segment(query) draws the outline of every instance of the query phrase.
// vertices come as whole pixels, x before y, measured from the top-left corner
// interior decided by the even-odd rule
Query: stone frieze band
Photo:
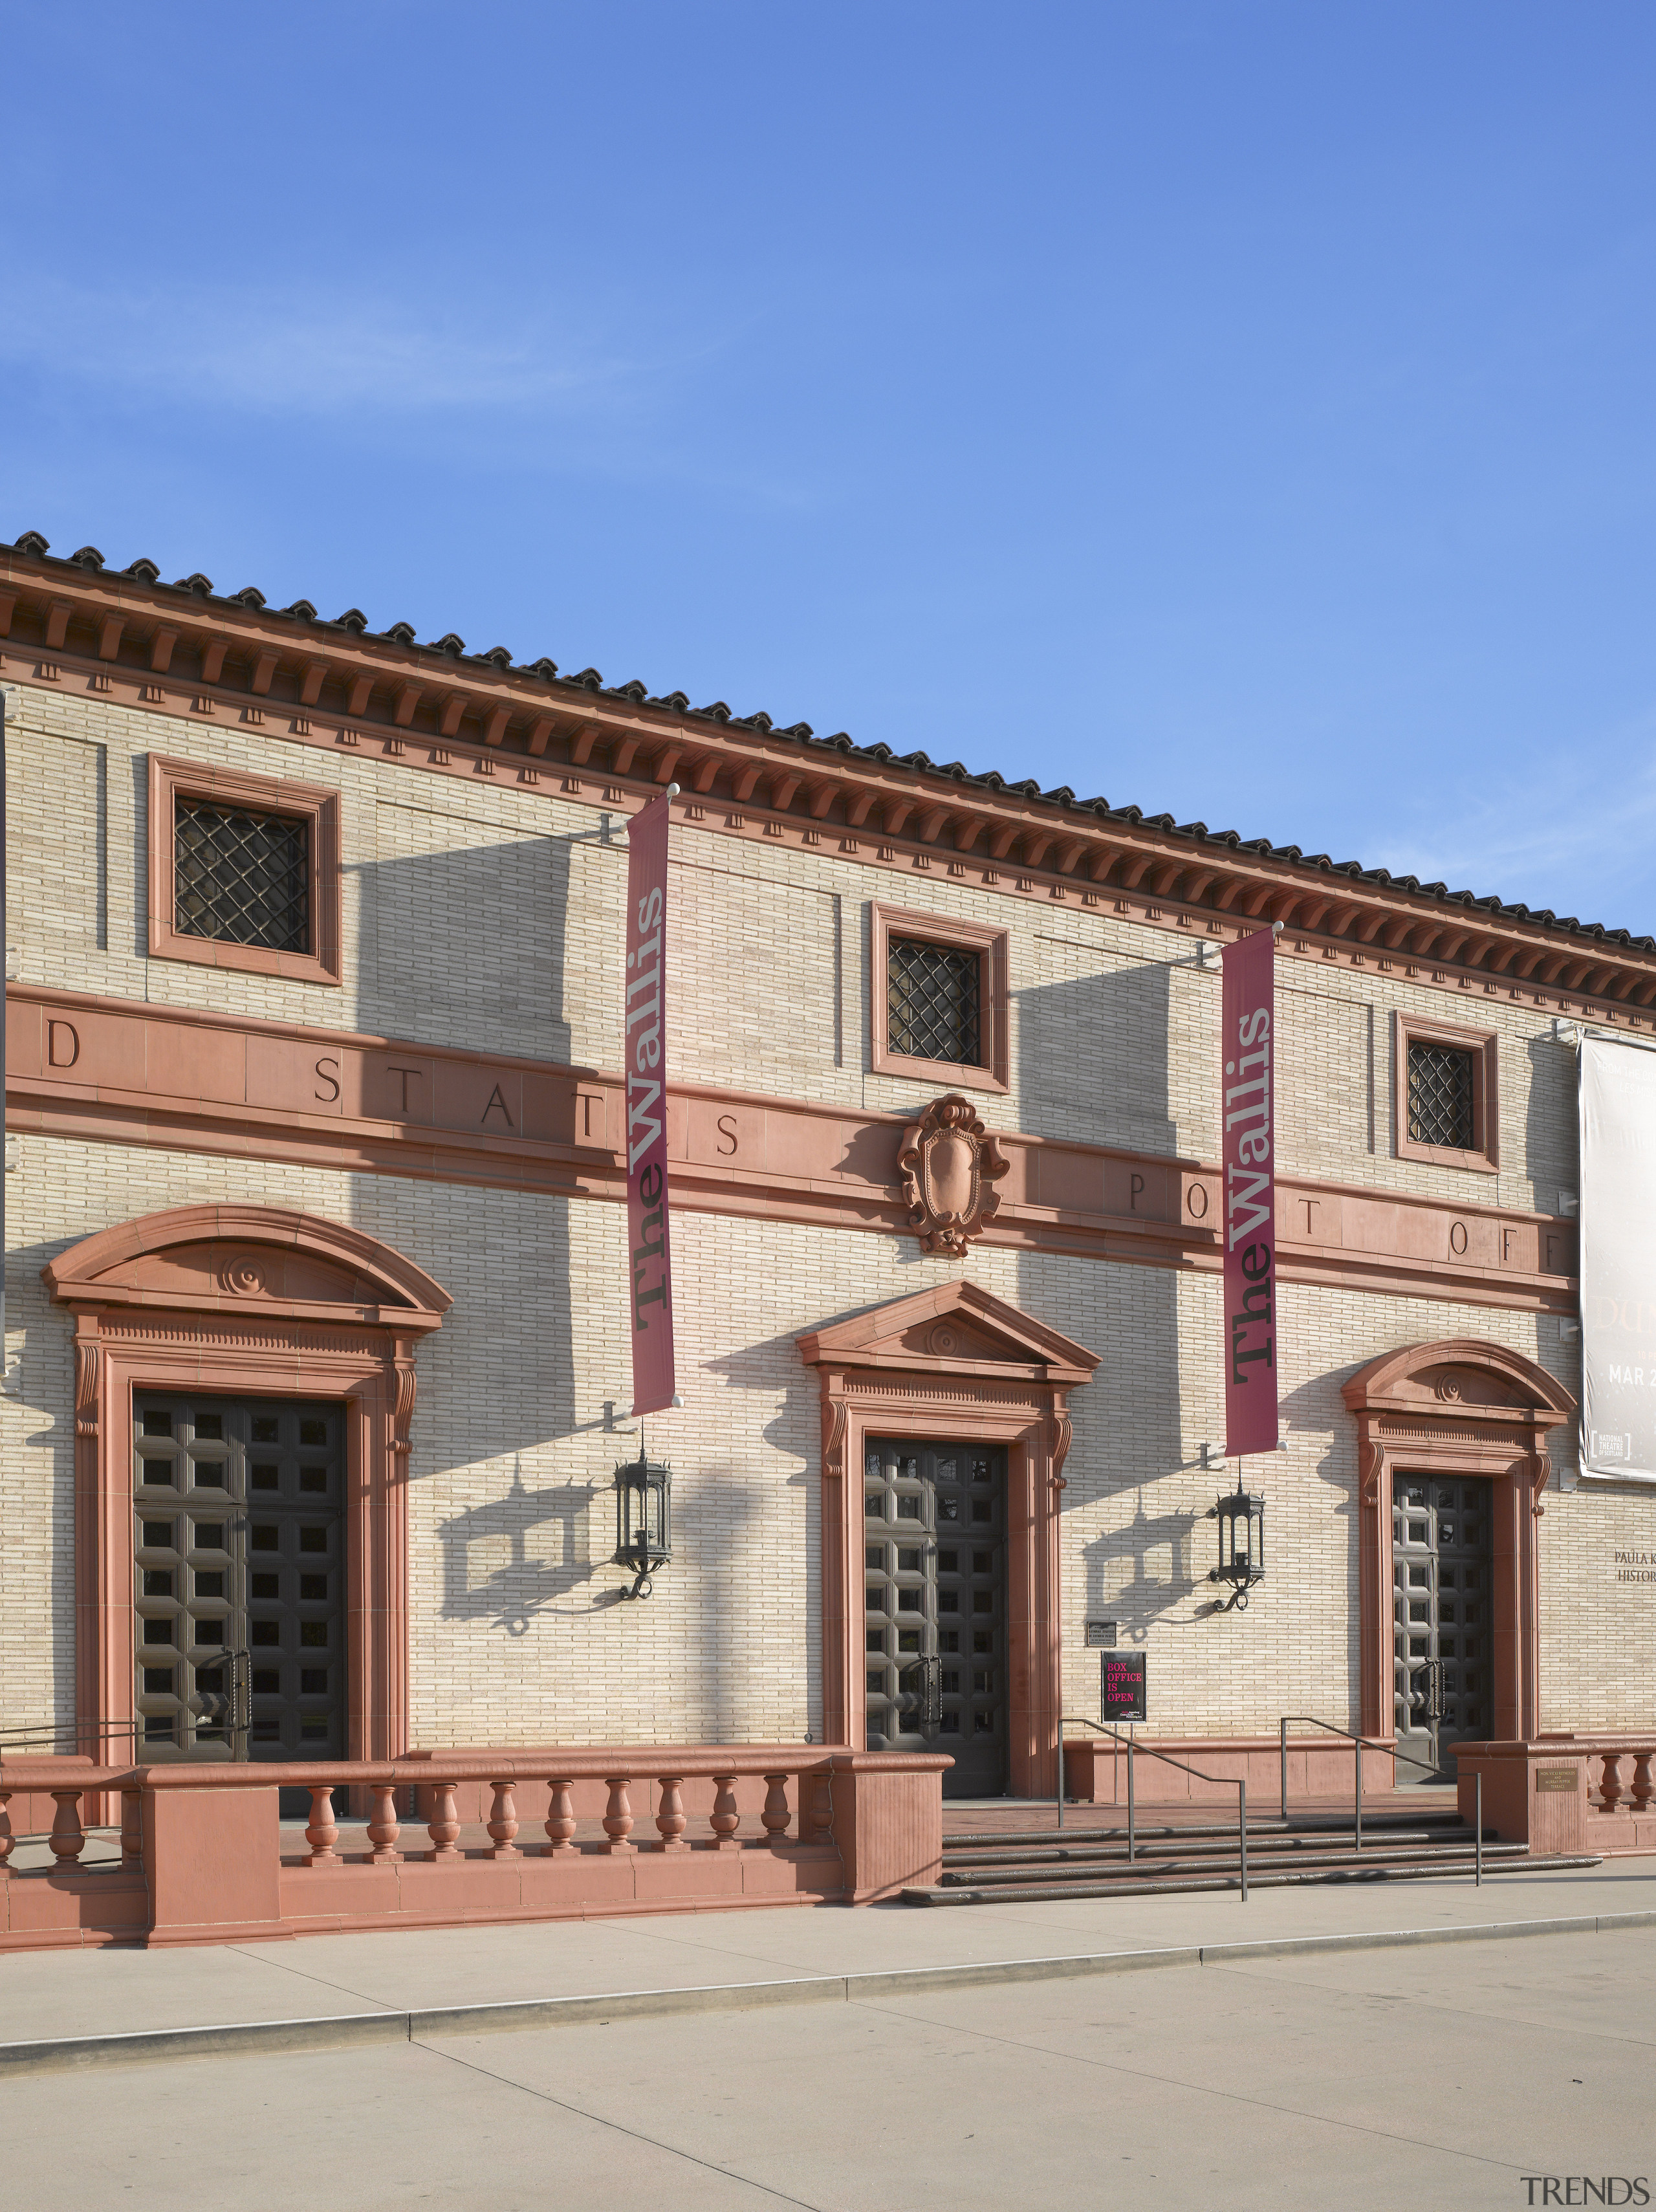
[[[622,1202],[625,1195],[621,1074],[15,984],[7,989],[7,1113],[13,1131],[286,1161],[344,1171],[406,1175]],[[1283,1279],[1567,1315],[1577,1307],[1575,1224],[1555,1216],[1281,1175],[1277,1189]],[[669,1096],[668,1133],[676,1203],[688,1209],[793,1220],[893,1235],[914,1235],[900,1159],[909,1117],[696,1085],[677,1085]],[[1210,1272],[1219,1269],[1219,1167],[1210,1163],[1003,1132],[998,1206],[976,1233],[982,1243]]]

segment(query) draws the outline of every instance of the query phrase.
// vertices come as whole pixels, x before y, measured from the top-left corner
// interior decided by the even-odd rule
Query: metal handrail
[[[1437,1775],[1441,1769],[1397,1750],[1394,1745],[1364,1737],[1312,1716],[1283,1716],[1279,1723],[1281,1818],[1288,1820],[1288,1789],[1287,1781],[1288,1729],[1290,1725],[1310,1725],[1354,1744],[1355,1783],[1354,1802],[1354,1851],[1360,1853],[1362,1847],[1362,1758],[1364,1748],[1374,1748],[1425,1773]],[[1483,1859],[1482,1770],[1475,1775],[1475,1886],[1481,1886]]]
[[[136,1721],[67,1724],[60,1727],[45,1723],[26,1729],[0,1733],[0,1751],[42,1741],[52,1745],[66,1737],[77,1742],[83,1737],[104,1738],[120,1735],[136,1735]]]
[[[1134,1863],[1136,1850],[1136,1818],[1134,1761],[1135,1753],[1141,1748],[1131,1735],[1123,1737],[1119,1730],[1082,1717],[1063,1717],[1059,1721],[1058,1748],[1058,1826],[1061,1829],[1065,1821],[1064,1728],[1072,1725],[1086,1727],[1119,1743],[1125,1741],[1127,1746],[1128,1780],[1128,1863]],[[1247,1902],[1247,1785],[1245,1778],[1217,1778],[1208,1775],[1168,1754],[1148,1746],[1141,1747],[1146,1754],[1215,1786],[1236,1786],[1239,1790],[1239,1845],[1241,1902]]]

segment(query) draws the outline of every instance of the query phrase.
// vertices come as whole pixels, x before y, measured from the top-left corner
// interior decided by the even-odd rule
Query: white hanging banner
[[[1656,1482],[1656,1051],[1588,1035],[1579,1048],[1580,1290],[1583,1356],[1580,1463],[1584,1473]]]

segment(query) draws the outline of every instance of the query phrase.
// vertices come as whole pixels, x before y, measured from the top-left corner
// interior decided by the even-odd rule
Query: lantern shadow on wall
[[[1132,1521],[1090,1541],[1083,1547],[1088,1567],[1088,1617],[1108,1615],[1118,1620],[1127,1640],[1138,1640],[1152,1622],[1192,1595],[1199,1578],[1192,1564],[1192,1533],[1200,1513],[1192,1510],[1179,1510],[1152,1516],[1145,1513],[1141,1492]],[[1131,1574],[1124,1583],[1115,1578],[1123,1563],[1131,1565]],[[1168,1572],[1157,1573],[1158,1553],[1167,1557]]]
[[[514,1637],[525,1634],[532,1617],[552,1607],[593,1574],[592,1564],[585,1553],[587,1517],[594,1501],[593,1489],[585,1481],[530,1492],[523,1485],[519,1464],[506,1497],[468,1509],[440,1523],[438,1533],[444,1556],[444,1618],[491,1620]],[[533,1557],[532,1550],[550,1552],[554,1557]]]

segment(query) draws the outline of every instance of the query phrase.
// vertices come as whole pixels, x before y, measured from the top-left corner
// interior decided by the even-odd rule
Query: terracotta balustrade
[[[349,1926],[438,1926],[719,1905],[869,1902],[934,1878],[941,1856],[941,1758],[776,1745],[458,1753],[388,1761],[95,1766],[69,1759],[9,1760],[0,1766],[0,1952],[42,1942],[195,1942]],[[17,1871],[9,1813],[19,1797],[52,1865]],[[119,1819],[119,1850],[85,1862],[87,1816]],[[279,1815],[280,1792],[304,1790],[310,1806],[299,1851]],[[425,1849],[404,1850],[398,1790],[417,1791]],[[519,1808],[525,1789],[537,1816],[545,1790],[544,1838],[523,1837]],[[1633,1786],[1648,1796],[1648,1762]]]
[[[630,1843],[630,1832],[634,1824],[628,1790],[628,1777],[608,1777],[609,1802],[602,1824],[609,1841],[604,1848],[611,1854],[628,1852],[636,1848]]]
[[[59,1872],[67,1872],[75,1867],[82,1856],[86,1840],[79,1810],[82,1790],[79,1786],[70,1789],[52,1789],[50,1792],[57,1808],[48,1841]]]
[[[577,1825],[573,1808],[573,1780],[569,1778],[549,1779],[549,1815],[543,1825],[549,1841],[543,1850],[546,1856],[573,1856],[576,1848],[573,1840]]]
[[[367,1832],[372,1846],[372,1862],[382,1864],[400,1863],[403,1855],[396,1849],[400,1832],[396,1807],[396,1785],[380,1783],[371,1785],[373,1809]]]
[[[491,1841],[489,1856],[495,1860],[515,1858],[522,1855],[515,1843],[519,1827],[511,1781],[495,1780],[491,1784],[494,1802],[487,1827]]]
[[[773,1758],[717,1760],[679,1754],[678,1765],[714,1783],[714,1796],[705,1838],[692,1837],[683,1797],[684,1771],[662,1772],[655,1759],[608,1762],[603,1841],[585,1847],[575,1841],[574,1775],[548,1775],[542,1762],[499,1761],[488,1772],[488,1856],[492,1860],[574,1856],[585,1848],[615,1856],[708,1848],[722,1852],[800,1844],[828,1849],[834,1844],[833,1779],[820,1753],[810,1765],[781,1766]],[[394,1770],[337,1764],[304,1771],[312,1803],[303,1865],[323,1869],[343,1865],[334,1792],[365,1783],[373,1804],[367,1830],[370,1863],[402,1863],[396,1800],[398,1785],[415,1777],[430,1796],[428,1863],[458,1865],[466,1859],[456,1799],[458,1787],[483,1778],[474,1762],[424,1760],[399,1762]],[[543,1784],[549,1792],[544,1844],[521,1845],[515,1791],[524,1783]],[[736,1784],[742,1776],[761,1777],[767,1787],[759,1837],[743,1838]],[[124,1791],[123,1864],[141,1865],[141,1791]],[[640,1840],[632,1792],[641,1788],[656,1793],[655,1839]],[[248,1770],[245,1777],[294,1786],[298,1768]],[[591,1778],[590,1756],[581,1762]]]
[[[660,1780],[660,1798],[656,1823],[662,1839],[658,1848],[664,1851],[686,1850],[689,1847],[683,1838],[688,1821],[683,1808],[681,1778],[663,1777]]]
[[[335,1865],[340,1863],[335,1847],[339,1837],[331,1804],[333,1784],[310,1786],[312,1812],[306,1832],[310,1849],[306,1863],[312,1866]]]
[[[458,1845],[461,1825],[456,1814],[455,1790],[452,1781],[440,1781],[434,1785],[434,1794],[436,1801],[434,1817],[427,1823],[433,1848],[425,1856],[434,1863],[459,1863],[461,1856]]]
[[[1577,1744],[1586,1751],[1589,1761],[1589,1802],[1596,1796],[1598,1802],[1592,1808],[1604,1816],[1623,1814],[1636,1816],[1647,1813],[1656,1793],[1656,1782],[1653,1782],[1652,1764],[1656,1756],[1656,1742],[1633,1743],[1613,1747],[1590,1741],[1584,1745]]]
[[[143,1794],[138,1790],[124,1790],[121,1794],[122,1819],[120,1834],[121,1856],[120,1867],[124,1873],[142,1872],[143,1864]]]

